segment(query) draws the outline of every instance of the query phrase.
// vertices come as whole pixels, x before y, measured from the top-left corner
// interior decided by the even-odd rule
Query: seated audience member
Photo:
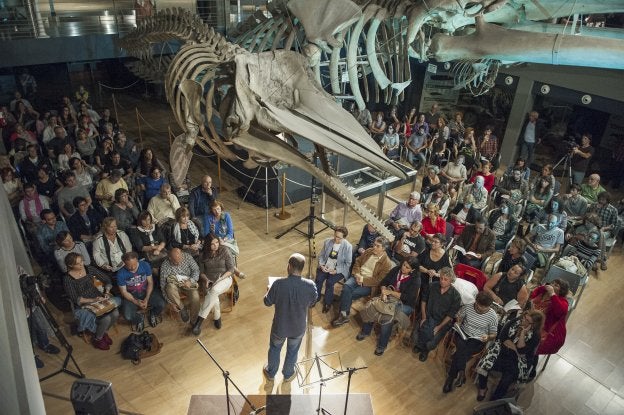
[[[371,123],[370,127],[370,131],[373,138],[377,143],[379,143],[383,134],[385,133],[387,125],[384,119],[384,115],[382,111],[375,113],[375,120]]]
[[[27,155],[18,165],[18,169],[22,178],[24,178],[26,182],[35,183],[38,178],[38,171],[42,168],[49,172],[53,171],[53,165],[49,158],[40,154],[38,145],[34,144],[26,146]]]
[[[352,266],[354,263],[356,258],[364,253],[368,249],[373,247],[375,239],[380,236],[379,232],[370,224],[365,224],[361,236],[357,244],[353,250],[353,255]]]
[[[22,149],[28,145],[37,144],[37,139],[35,134],[31,131],[25,128],[18,118],[19,123],[15,125],[14,129],[15,131],[10,135],[8,140],[11,145],[11,148],[16,151],[21,148]]]
[[[94,163],[94,155],[97,149],[97,145],[94,138],[87,135],[86,131],[82,129],[78,129],[76,132],[76,148],[82,159],[90,163]]]
[[[540,175],[536,176],[530,184],[530,190],[540,187],[540,181],[544,180],[548,181],[554,196],[556,193],[557,180],[554,176],[553,171],[554,168],[552,164],[547,164],[543,166]]]
[[[489,399],[493,401],[504,398],[510,386],[517,381],[524,383],[528,381],[530,370],[530,365],[534,359],[534,355],[540,341],[540,337],[544,319],[542,311],[532,310],[524,313],[515,319],[508,322],[501,330],[496,340],[488,347],[486,352],[477,365],[477,377],[479,389],[477,397],[478,402],[484,400],[488,390],[487,388],[489,372],[496,369],[502,373],[500,381]]]
[[[202,242],[200,234],[200,231],[194,222],[192,221],[189,209],[183,206],[176,211],[176,221],[172,228],[170,238],[168,242],[168,247],[177,247],[181,249],[195,257],[199,254],[202,247]]]
[[[503,177],[500,183],[496,188],[496,198],[495,202],[498,206],[505,198],[510,199],[512,190],[517,190],[520,192],[523,199],[527,198],[529,194],[529,186],[528,181],[523,178],[523,172],[519,169],[514,169],[511,174]]]
[[[589,273],[593,269],[597,269],[596,261],[601,260],[601,250],[600,246],[601,240],[601,233],[597,230],[593,230],[588,233],[586,238],[581,239],[577,239],[572,243],[569,244],[564,250],[564,256],[574,256],[578,258],[581,263]]]
[[[559,279],[555,279],[548,284],[540,286],[533,290],[530,297],[532,309],[540,311],[544,314],[545,318],[544,324],[541,333],[541,340],[536,352],[532,366],[533,370],[530,376],[535,377],[538,355],[550,355],[558,352],[565,342],[566,334],[566,321],[569,304],[566,298],[569,291],[569,285],[566,281]]]
[[[114,170],[120,170],[122,173],[122,178],[127,182],[125,183],[130,183],[132,179],[132,175],[134,172],[133,168],[130,163],[130,162],[122,158],[120,153],[116,150],[113,150],[110,154],[109,160],[105,163],[104,174],[110,174]]]
[[[334,236],[325,240],[322,248],[318,257],[318,265],[315,282],[320,301],[320,294],[325,282],[325,293],[323,299],[323,304],[322,313],[328,312],[333,301],[334,293],[334,284],[343,279],[348,278],[352,259],[352,246],[347,240],[348,231],[346,227],[338,226],[334,229]]]
[[[110,216],[116,218],[118,229],[128,233],[130,229],[137,222],[139,211],[137,207],[130,201],[129,193],[127,189],[116,189],[114,196],[115,203],[109,208]]]
[[[442,134],[437,131],[435,131],[428,146],[430,153],[430,163],[434,165],[443,165],[449,161],[446,151],[447,147],[447,141],[443,138]]]
[[[456,159],[460,157],[460,156],[464,158],[464,161],[466,170],[472,170],[477,162],[476,158],[478,153],[475,141],[474,133],[474,129],[472,127],[468,127],[463,137],[454,147],[454,154]]]
[[[462,202],[458,202],[450,213],[449,218],[450,218],[449,222],[454,228],[454,235],[456,236],[461,234],[466,226],[470,224],[474,224],[479,217],[481,216],[479,211],[473,207],[474,198],[470,195],[467,195]]]
[[[57,193],[62,186],[61,182],[55,177],[53,173],[42,167],[38,170],[37,175],[37,179],[34,183],[36,184],[38,191],[42,196],[46,196],[50,200],[55,200]],[[55,206],[54,210],[56,211],[59,209]]]
[[[389,125],[379,144],[386,155],[392,160],[398,160],[399,157],[400,139],[399,135],[396,131],[395,126]]]
[[[527,221],[532,222],[537,221],[543,215],[543,211],[550,201],[553,196],[553,189],[548,178],[543,177],[537,179],[537,182],[531,190],[529,195],[527,204],[525,210],[524,217]]]
[[[200,185],[196,187],[190,192],[189,203],[188,207],[192,218],[202,218],[207,213],[209,213],[211,204],[218,198],[218,192],[216,188],[212,186],[212,178],[208,175],[203,176],[203,177]]]
[[[164,166],[154,155],[152,149],[147,147],[141,151],[138,162],[138,167],[137,172],[143,176],[147,176],[151,170],[152,166],[157,166],[161,168],[161,171],[165,171]]]
[[[595,204],[598,200],[598,195],[603,192],[605,192],[605,190],[600,184],[601,177],[597,174],[591,174],[588,178],[588,183],[581,184],[581,195],[586,199],[589,204]]]
[[[450,203],[451,198],[447,191],[447,187],[446,184],[442,184],[434,187],[432,192],[426,197],[424,204],[426,206],[432,203],[437,205],[439,208],[439,212],[441,216],[446,217],[447,213]]]
[[[598,195],[596,204],[592,207],[591,212],[596,214],[600,218],[601,224],[600,232],[601,231],[603,240],[612,236],[616,236],[614,233],[617,227],[618,221],[618,210],[610,202],[611,198],[608,192],[604,191],[598,194]],[[601,270],[607,270],[607,253],[603,242],[602,247]]]
[[[232,255],[236,258],[240,252],[236,241],[234,237],[234,229],[231,215],[227,212],[225,212],[222,202],[215,200],[210,207],[210,212],[204,215],[203,228],[204,235],[213,234],[219,238],[220,244],[225,246],[231,251]],[[234,274],[240,278],[245,278],[245,274],[235,268]]]
[[[525,240],[516,237],[510,242],[509,246],[504,253],[497,271],[503,273],[508,271],[514,266],[518,264],[525,266],[524,256],[526,249],[526,244]]]
[[[70,253],[64,258],[66,271],[63,281],[65,290],[73,306],[73,315],[78,324],[78,332],[89,332],[93,334],[92,342],[95,348],[102,350],[109,350],[113,342],[107,333],[116,322],[119,316],[117,308],[99,317],[92,311],[84,307],[84,305],[100,301],[111,297],[110,291],[112,287],[110,279],[96,268],[88,265],[80,253]],[[102,292],[96,287],[94,278],[105,286]]]
[[[393,297],[399,302],[397,307],[400,307],[401,316],[408,322],[410,317],[415,309],[420,287],[419,265],[416,257],[410,259],[401,261],[400,265],[393,267],[379,284],[380,293],[382,301],[387,301],[388,298]],[[375,355],[380,356],[384,353],[391,335],[395,318],[381,324],[380,331],[375,351]],[[364,322],[361,330],[356,337],[357,341],[362,341],[371,334],[373,328],[374,322]]]
[[[440,234],[445,235],[446,231],[446,222],[442,216],[440,216],[439,211],[438,205],[434,204],[428,204],[426,210],[427,216],[422,220],[422,224],[421,235],[429,240],[436,234]]]
[[[123,189],[128,190],[128,185],[122,177],[122,172],[119,170],[113,170],[109,176],[102,179],[97,183],[95,194],[95,198],[100,201],[104,208],[109,209],[114,202],[114,195],[117,189]]]
[[[131,166],[136,169],[138,162],[139,156],[139,152],[136,144],[132,139],[128,139],[125,133],[120,131],[116,135],[115,147],[120,153],[122,158],[130,162]]]
[[[373,121],[372,116],[370,112],[367,108],[360,110],[354,102],[348,107],[348,110],[358,122],[366,132],[370,133],[370,127]]]
[[[546,222],[548,216],[552,214],[556,216],[558,221],[558,227],[565,231],[567,228],[568,221],[567,214],[563,209],[563,206],[560,199],[556,197],[553,197],[546,206],[539,218],[539,222]]]
[[[41,223],[41,219],[40,215],[43,210],[51,208],[47,197],[39,195],[36,188],[36,185],[32,183],[26,183],[24,186],[24,197],[19,203],[19,208],[20,218],[29,234],[33,234],[37,226]]]
[[[213,324],[218,330],[222,327],[219,295],[227,291],[234,282],[233,276],[235,269],[235,264],[233,256],[228,248],[220,244],[219,238],[212,234],[208,234],[203,249],[202,254],[199,259],[200,275],[200,282],[207,290],[207,294],[200,308],[198,316],[193,325],[192,333],[197,336],[201,333],[201,328],[203,321],[207,318],[211,311],[213,312]]]
[[[67,133],[73,136],[75,135],[78,122],[76,118],[76,112],[73,106],[74,105],[69,102],[62,104],[58,120],[60,126],[62,126],[66,129]]]
[[[70,170],[69,160],[73,158],[81,158],[81,154],[74,150],[74,146],[68,142],[63,147],[61,152],[58,156],[57,160],[58,166],[59,171]]]
[[[139,261],[138,256],[136,252],[130,251],[122,255],[123,266],[117,272],[117,281],[122,297],[122,312],[125,319],[132,324],[134,330],[139,333],[143,333],[144,323],[144,315],[137,312],[140,310],[147,311],[150,306],[148,320],[151,327],[156,327],[159,322],[160,316],[165,306],[165,302],[159,290],[155,289],[152,274],[152,270],[150,264],[145,261]]]
[[[64,173],[63,179],[64,185],[58,192],[56,196],[60,210],[66,220],[75,213],[75,207],[73,203],[76,198],[79,197],[83,198],[87,203],[87,209],[91,207],[92,201],[88,189],[77,182],[75,174],[71,171]]]
[[[474,183],[477,177],[483,177],[484,181],[484,186],[488,193],[491,192],[495,184],[496,176],[491,170],[492,166],[491,162],[486,160],[482,164],[480,169],[474,172],[469,181],[470,183]]]
[[[22,190],[23,189],[22,182],[17,176],[16,178],[14,171],[10,167],[6,167],[1,169],[1,174],[3,185],[8,197],[10,203],[13,208],[17,207],[23,195]]]
[[[81,196],[74,198],[73,204],[76,212],[67,220],[67,225],[74,239],[79,240],[89,245],[91,244],[100,228],[102,219],[95,209],[89,209],[89,205],[86,199]]]
[[[155,222],[162,225],[168,222],[173,222],[175,219],[175,213],[178,208],[180,208],[180,204],[177,197],[171,192],[171,187],[167,182],[161,185],[159,194],[150,199],[147,209],[151,214]]]
[[[425,114],[421,112],[418,116],[417,120],[415,121],[413,125],[412,132],[417,131],[421,128],[423,128],[425,134],[429,136],[430,127],[429,129],[429,124],[426,120]]]
[[[525,267],[520,264],[516,264],[506,272],[499,272],[493,275],[486,283],[483,290],[492,298],[494,302],[503,307],[512,300],[516,300],[523,309],[530,295],[526,286],[525,276],[527,271]]]
[[[457,316],[457,322],[466,339],[456,333],[455,336],[455,343],[456,349],[453,355],[446,379],[443,388],[443,393],[448,393],[452,391],[454,387],[460,387],[464,384],[466,379],[465,372],[466,363],[474,355],[484,349],[488,341],[492,341],[496,339],[498,324],[498,317],[495,311],[491,307],[492,299],[486,292],[481,292],[477,295],[474,303],[462,306]]]
[[[60,126],[54,127],[54,137],[50,140],[46,146],[47,151],[46,155],[52,160],[56,160],[60,154],[62,154],[64,148],[66,144],[71,143],[70,139],[67,137],[67,133],[65,129]]]
[[[393,257],[399,261],[408,261],[413,258],[417,257],[425,250],[426,246],[425,239],[420,234],[422,226],[420,222],[415,221],[410,224],[409,229],[405,230],[402,234],[396,241],[393,247]]]
[[[140,189],[143,193],[143,203],[146,207],[152,198],[160,193],[162,186],[167,183],[166,179],[162,174],[161,168],[157,166],[153,166],[148,176],[140,177],[137,179],[137,183]]]
[[[449,187],[449,193],[454,201],[457,197],[458,192],[461,185],[467,178],[467,173],[466,166],[464,166],[465,158],[463,155],[458,155],[455,161],[446,165],[441,172],[441,175],[444,181],[445,180]]]
[[[160,285],[164,299],[173,306],[175,311],[179,312],[181,320],[186,323],[197,318],[199,310],[199,300],[198,283],[200,274],[199,267],[191,255],[178,248],[173,248],[169,250],[167,258],[164,259],[160,267]],[[189,307],[185,306],[180,297],[181,293],[185,294]]]
[[[408,200],[400,203],[391,211],[389,219],[385,223],[396,236],[401,229],[407,229],[410,223],[422,220],[422,213],[420,205],[420,194],[415,191],[410,194]]]
[[[40,212],[40,217],[42,220],[37,229],[36,236],[40,252],[42,257],[39,259],[45,263],[49,263],[53,257],[54,251],[56,247],[56,236],[62,231],[69,231],[64,221],[58,221],[53,211],[49,209],[45,209]]]
[[[573,244],[579,240],[583,240],[587,241],[588,236],[590,232],[595,231],[601,234],[600,229],[602,226],[602,222],[599,216],[594,212],[589,212],[583,219],[580,223],[578,223],[569,230],[565,235],[565,239],[569,244]],[[599,243],[602,244],[602,241]],[[602,240],[602,236],[600,239]]]
[[[430,240],[430,247],[425,249],[423,253],[419,255],[419,269],[421,277],[421,292],[423,293],[428,290],[431,282],[439,280],[440,272],[441,268],[453,266],[445,249],[445,237],[441,234],[435,234]]]
[[[130,229],[130,235],[133,248],[138,252],[140,256],[146,259],[151,263],[153,267],[158,268],[161,262],[167,255],[165,248],[166,242],[161,227],[153,222],[152,215],[147,211],[143,211],[138,215],[137,222],[137,226]]]
[[[570,221],[574,222],[578,222],[582,220],[586,214],[588,209],[588,203],[586,199],[580,194],[581,186],[577,184],[573,184],[570,188],[570,194],[564,195],[563,208],[567,214]]]
[[[461,306],[461,298],[458,292],[452,285],[456,278],[453,270],[449,267],[443,267],[439,273],[439,281],[432,282],[428,290],[423,290],[422,294],[420,322],[416,324],[412,333],[413,349],[414,353],[419,353],[419,359],[422,363],[427,360],[429,352],[435,348],[452,325],[453,320],[457,314]]]
[[[72,158],[69,163],[72,171],[75,175],[77,184],[84,186],[89,193],[93,190],[95,185],[94,181],[94,177],[97,175],[98,171],[97,169],[89,165],[83,160],[76,158]]]
[[[493,126],[486,126],[485,128],[483,137],[479,141],[479,152],[482,159],[484,158],[491,162],[498,152],[498,139],[493,133]]]
[[[413,130],[411,135],[405,139],[405,147],[407,151],[407,161],[415,168],[419,168],[425,165],[426,161],[426,157],[425,152],[428,144],[427,139],[428,136],[423,127],[421,126]]]
[[[549,215],[547,224],[545,225],[540,224],[532,228],[528,235],[524,236],[527,243],[530,253],[538,259],[541,268],[546,265],[546,256],[543,254],[557,253],[564,243],[564,231],[556,225],[558,225],[557,217],[554,215]]]
[[[56,237],[56,241],[57,247],[54,252],[54,256],[57,264],[62,272],[67,272],[67,267],[65,261],[65,259],[69,253],[74,253],[81,255],[84,265],[91,265],[91,259],[84,243],[79,241],[75,242],[69,231],[60,231]]]
[[[331,322],[334,327],[338,327],[349,322],[349,315],[352,301],[365,296],[371,295],[373,287],[377,287],[379,283],[392,267],[392,262],[386,252],[389,244],[386,238],[382,237],[378,237],[375,241],[373,247],[368,249],[360,256],[356,260],[352,271],[352,275],[348,278],[343,287],[340,299],[340,311],[338,317]]]
[[[111,217],[107,217],[103,219],[100,233],[98,234],[93,242],[92,253],[93,262],[102,270],[112,273],[117,272],[124,264],[122,258],[124,254],[132,250],[132,246],[126,233],[117,229],[117,225],[115,219]]]
[[[515,170],[521,171],[521,179],[528,181],[530,177],[531,173],[530,167],[526,166],[526,161],[522,158],[517,158],[514,165],[508,167],[504,173],[504,177],[508,177],[512,175]]]
[[[459,262],[479,269],[484,259],[492,255],[495,250],[496,235],[491,229],[486,226],[486,222],[484,218],[480,217],[476,220],[474,225],[467,225],[457,240],[457,245],[461,247],[466,251],[466,256],[458,251],[457,255]],[[467,254],[472,251],[475,254]]]
[[[96,150],[94,154],[94,165],[102,172],[106,172],[106,165],[110,164],[111,158],[114,148],[112,138],[105,137],[100,144]],[[124,171],[121,175],[123,176]]]
[[[439,167],[434,165],[429,165],[427,168],[427,172],[422,181],[421,194],[425,197],[429,196],[436,189],[443,183],[438,175],[440,171]]]
[[[459,142],[463,137],[465,133],[466,129],[463,119],[463,112],[455,112],[453,119],[449,121],[450,137],[453,143]]]
[[[504,201],[499,208],[492,211],[488,219],[488,226],[493,231],[496,236],[495,249],[500,250],[504,249],[507,244],[515,235],[517,230],[518,222],[511,212],[512,208],[510,201]]]
[[[98,122],[100,129],[100,130],[104,130],[104,126],[108,123],[110,123],[114,131],[118,131],[119,130],[119,126],[118,122],[116,118],[112,116],[109,108],[104,108],[101,114],[101,117]]]
[[[488,192],[484,185],[484,178],[480,176],[477,176],[472,184],[465,185],[461,195],[458,200],[458,202],[464,201],[467,195],[472,195],[473,199],[473,207],[480,211],[487,206],[488,196]]]

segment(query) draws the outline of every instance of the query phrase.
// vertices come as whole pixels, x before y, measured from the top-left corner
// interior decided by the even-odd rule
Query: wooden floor
[[[568,323],[567,343],[558,354],[552,357],[546,370],[522,392],[520,403],[529,414],[624,414],[624,350],[622,343],[624,328],[624,286],[621,281],[624,262],[619,245],[609,263],[609,271],[593,275],[580,304]],[[263,306],[262,298],[266,290],[268,275],[285,275],[288,255],[296,251],[308,255],[308,240],[292,231],[277,241],[274,236],[308,214],[308,201],[286,209],[293,215],[289,220],[279,221],[270,210],[269,233],[265,233],[265,210],[245,203],[238,209],[240,201],[234,190],[237,184],[224,177],[222,198],[232,215],[241,252],[239,267],[249,276],[240,283],[241,297],[233,312],[222,315],[223,329],[217,330],[208,322],[199,338],[243,391],[248,394],[318,394],[318,387],[302,389],[297,382],[283,383],[279,373],[274,383],[267,383],[262,376],[262,367],[266,360],[273,309]],[[470,414],[476,403],[476,387],[471,383],[445,396],[441,390],[445,375],[442,363],[432,358],[423,363],[408,349],[393,340],[382,357],[374,356],[375,336],[358,343],[354,338],[360,329],[358,319],[340,328],[332,328],[330,322],[336,310],[323,314],[318,306],[312,310],[309,328],[300,352],[300,359],[338,351],[344,367],[369,367],[352,376],[351,392],[371,394],[374,410],[378,414]],[[192,395],[212,395],[226,393],[221,372],[196,342],[183,323],[165,316],[163,323],[153,330],[164,344],[161,355],[149,358],[136,367],[116,353],[120,343],[131,331],[127,325],[119,324],[111,336],[115,342],[111,351],[100,351],[65,332],[74,348],[74,357],[87,377],[112,382],[117,406],[127,413],[156,414],[186,414]],[[63,373],[41,383],[48,414],[73,413],[68,398],[74,378]],[[141,126],[146,139],[162,152],[166,149],[166,122],[172,118],[167,107],[155,104],[141,104],[142,114],[152,127]],[[194,180],[206,172],[216,177],[216,167],[212,162],[198,158],[192,163]],[[339,203],[328,197],[325,219],[341,224],[343,212]],[[351,232],[348,239],[356,243],[364,222],[350,212],[346,224]],[[40,370],[41,377],[61,366],[64,355],[42,357],[47,366]],[[344,393],[348,381],[345,376],[328,382],[324,393]],[[405,186],[390,193],[403,200],[409,193],[409,187]],[[321,242],[331,234],[327,229],[316,237],[315,246],[320,248]],[[134,128],[133,117],[121,118],[129,131]],[[130,108],[135,104],[126,97],[127,101],[119,103]],[[57,313],[59,323],[70,317]],[[374,197],[367,200],[371,205],[377,205]],[[392,208],[391,202],[386,205],[386,212]]]

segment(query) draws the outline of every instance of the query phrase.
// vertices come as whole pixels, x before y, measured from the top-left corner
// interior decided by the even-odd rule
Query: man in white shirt
[[[170,184],[165,183],[161,186],[159,194],[150,199],[147,210],[151,213],[154,220],[161,225],[170,220],[175,220],[175,213],[178,208],[180,208],[180,204],[176,196],[172,193]]]

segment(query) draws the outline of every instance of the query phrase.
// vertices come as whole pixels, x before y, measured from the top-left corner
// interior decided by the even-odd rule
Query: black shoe
[[[189,312],[187,308],[184,308],[180,310],[180,316],[181,320],[185,323],[189,322],[190,318]]]
[[[417,353],[417,354],[422,352],[422,350],[418,345],[414,345],[412,351],[414,352],[412,353]]]
[[[58,354],[60,353],[60,349],[52,344],[49,343],[46,347],[42,348],[43,351],[49,354]]]
[[[222,322],[220,318],[216,320],[215,319],[213,323],[214,323],[215,328],[220,329],[222,326]]]
[[[481,402],[482,401],[485,399],[488,389],[489,388],[485,388],[482,393],[480,389],[477,396],[477,401]]]
[[[465,383],[466,380],[465,373],[461,371],[457,379],[455,380],[454,385],[457,388],[462,387]]]
[[[326,304],[324,304],[322,309],[322,313],[327,313],[330,309],[330,305]]]
[[[361,341],[368,337],[368,334],[363,333],[365,332],[360,331],[356,337],[357,342],[358,341]]]
[[[443,393],[448,393],[452,391],[453,387],[453,379],[449,376],[447,376],[446,380],[442,389]]]
[[[343,315],[341,312],[338,317],[332,322],[332,324],[334,327],[338,327],[343,325],[349,322],[349,316]]]
[[[419,355],[419,359],[421,362],[425,362],[427,360],[429,351],[421,351]]]
[[[42,368],[44,367],[44,362],[40,359],[38,355],[35,355],[34,357],[37,369]]]
[[[377,347],[374,352],[375,355],[379,356],[383,355],[383,354],[385,350],[385,349]]]
[[[200,317],[198,317],[192,328],[192,333],[197,336],[199,336],[201,333],[201,326],[203,322],[204,319]]]

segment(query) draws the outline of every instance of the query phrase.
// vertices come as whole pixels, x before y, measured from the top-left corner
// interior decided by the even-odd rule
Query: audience
[[[174,311],[179,312],[180,318],[185,324],[196,319],[199,311],[199,305],[200,299],[198,290],[200,273],[199,267],[191,255],[183,251],[179,248],[173,248],[169,250],[167,258],[164,259],[160,267],[160,285],[164,299],[173,307]],[[185,295],[188,308],[183,302],[181,298],[181,292]]]
[[[333,301],[334,293],[334,285],[339,281],[347,278],[351,267],[352,255],[352,245],[345,239],[348,235],[348,231],[346,227],[339,226],[334,229],[334,237],[326,239],[318,257],[318,265],[315,282],[319,301],[323,286],[325,282],[325,293],[323,299],[323,304],[322,313],[328,312]]]

